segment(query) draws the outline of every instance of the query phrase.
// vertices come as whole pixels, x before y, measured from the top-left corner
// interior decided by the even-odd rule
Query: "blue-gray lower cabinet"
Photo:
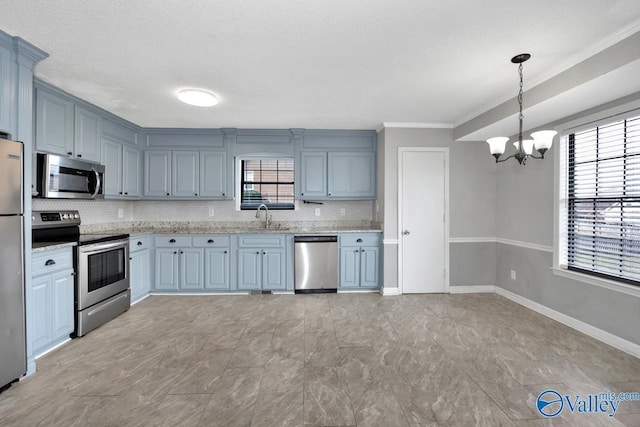
[[[238,240],[238,255],[237,259],[238,273],[238,290],[286,290],[287,278],[286,240],[284,235],[239,235]]]
[[[72,264],[72,247],[34,253],[32,257],[32,272],[31,295],[27,305],[27,332],[32,354],[37,355],[44,353],[67,339],[74,329],[74,280]]]
[[[149,294],[151,283],[151,256],[149,247],[150,243],[150,237],[146,236],[138,237],[131,236],[130,241],[130,279],[131,301],[135,302]]]
[[[204,270],[202,260],[203,257],[201,249],[188,248],[182,247],[174,248],[156,248],[156,267],[155,290],[199,290],[203,289],[203,274]]]
[[[204,288],[208,290],[230,290],[230,252],[229,248],[213,248],[204,250],[204,263],[205,267]]]
[[[379,257],[380,235],[373,233],[365,234],[349,234],[340,236],[340,288],[379,288],[379,276],[380,266]]]

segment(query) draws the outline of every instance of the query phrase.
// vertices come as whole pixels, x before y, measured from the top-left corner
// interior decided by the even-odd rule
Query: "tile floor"
[[[599,414],[572,414],[565,409],[558,418],[543,420],[534,407],[537,395],[549,387],[564,393],[585,395],[605,391],[640,392],[640,361],[494,294],[382,297],[376,294],[328,294],[323,295],[195,296],[152,296],[133,306],[127,313],[82,338],[73,341],[37,360],[38,372],[0,395],[0,426],[398,426],[472,425],[559,426],[617,425],[640,426],[640,402],[623,402],[614,418]]]

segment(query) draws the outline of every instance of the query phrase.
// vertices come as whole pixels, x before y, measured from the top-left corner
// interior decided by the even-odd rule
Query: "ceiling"
[[[12,36],[20,36],[51,55],[35,67],[36,77],[143,127],[192,127],[376,129],[386,122],[427,123],[455,127],[515,96],[518,84],[517,67],[509,62],[511,57],[524,51],[533,55],[525,65],[525,88],[542,82],[619,41],[624,34],[640,30],[640,3],[636,0],[494,0],[490,1],[448,0],[245,0],[241,1],[217,0],[2,0],[0,28]],[[182,104],[175,96],[178,89],[195,86],[211,90],[221,99],[218,105],[209,109]],[[555,99],[557,105],[569,104]],[[568,115],[571,111],[553,112]]]

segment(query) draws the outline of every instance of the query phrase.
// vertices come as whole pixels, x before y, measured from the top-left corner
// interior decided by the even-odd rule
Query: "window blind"
[[[567,264],[569,269],[613,279],[640,286],[640,115],[573,133],[568,135],[568,217]]]
[[[271,209],[294,209],[294,178],[293,159],[257,159],[255,160],[242,160],[241,165],[241,209],[254,209],[262,203],[266,204]]]

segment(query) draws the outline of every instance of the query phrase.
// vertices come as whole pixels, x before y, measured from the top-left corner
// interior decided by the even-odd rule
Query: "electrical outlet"
[[[321,215],[321,209],[319,208],[315,208],[315,216],[319,216],[318,217]]]
[[[511,270],[510,273],[511,280],[516,280],[516,272],[515,270]]]
[[[118,218],[122,219],[124,217],[124,213],[123,208],[119,208],[118,211]]]
[[[214,217],[215,213],[215,212],[214,208],[209,208],[209,217]]]
[[[346,214],[346,210],[345,208],[341,208],[340,210],[340,214],[341,216],[345,216]]]

